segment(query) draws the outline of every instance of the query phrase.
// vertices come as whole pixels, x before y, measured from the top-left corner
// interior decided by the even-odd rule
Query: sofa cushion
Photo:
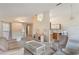
[[[0,51],[4,52],[5,50],[6,52],[6,48],[2,45],[0,45]]]
[[[2,37],[0,37],[0,50],[4,51],[8,50],[8,43],[6,39]]]
[[[79,40],[73,39],[69,39],[67,43],[66,48],[74,49],[75,48],[79,48]]]
[[[9,40],[8,43],[8,50],[16,49],[21,47],[17,41],[15,40]]]
[[[79,48],[73,48],[75,49],[68,48],[66,48],[64,49],[61,50],[66,54],[69,55],[79,54]]]

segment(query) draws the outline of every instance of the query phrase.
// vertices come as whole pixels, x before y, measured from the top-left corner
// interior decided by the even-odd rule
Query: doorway
[[[31,40],[32,40],[32,36],[33,24],[27,24],[26,27],[26,36],[28,41]]]

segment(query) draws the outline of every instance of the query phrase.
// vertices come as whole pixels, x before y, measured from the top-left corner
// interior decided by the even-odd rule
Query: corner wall
[[[58,7],[53,10],[51,10],[50,14],[51,12],[51,22],[55,24],[61,24],[62,26],[62,30],[68,31],[69,39],[78,40],[79,42],[79,4],[72,4],[72,11],[71,12],[71,7],[70,6],[71,4],[64,4],[63,5]],[[72,20],[71,18],[72,16]],[[72,15],[71,16],[71,14],[72,14]]]

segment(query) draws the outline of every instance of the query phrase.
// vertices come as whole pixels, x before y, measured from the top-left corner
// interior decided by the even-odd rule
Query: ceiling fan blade
[[[58,6],[62,4],[63,3],[60,3],[56,4],[56,6]]]

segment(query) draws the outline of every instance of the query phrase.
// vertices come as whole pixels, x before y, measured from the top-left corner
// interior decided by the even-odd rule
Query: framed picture
[[[54,24],[50,23],[50,29],[59,30],[61,29],[61,24]]]

